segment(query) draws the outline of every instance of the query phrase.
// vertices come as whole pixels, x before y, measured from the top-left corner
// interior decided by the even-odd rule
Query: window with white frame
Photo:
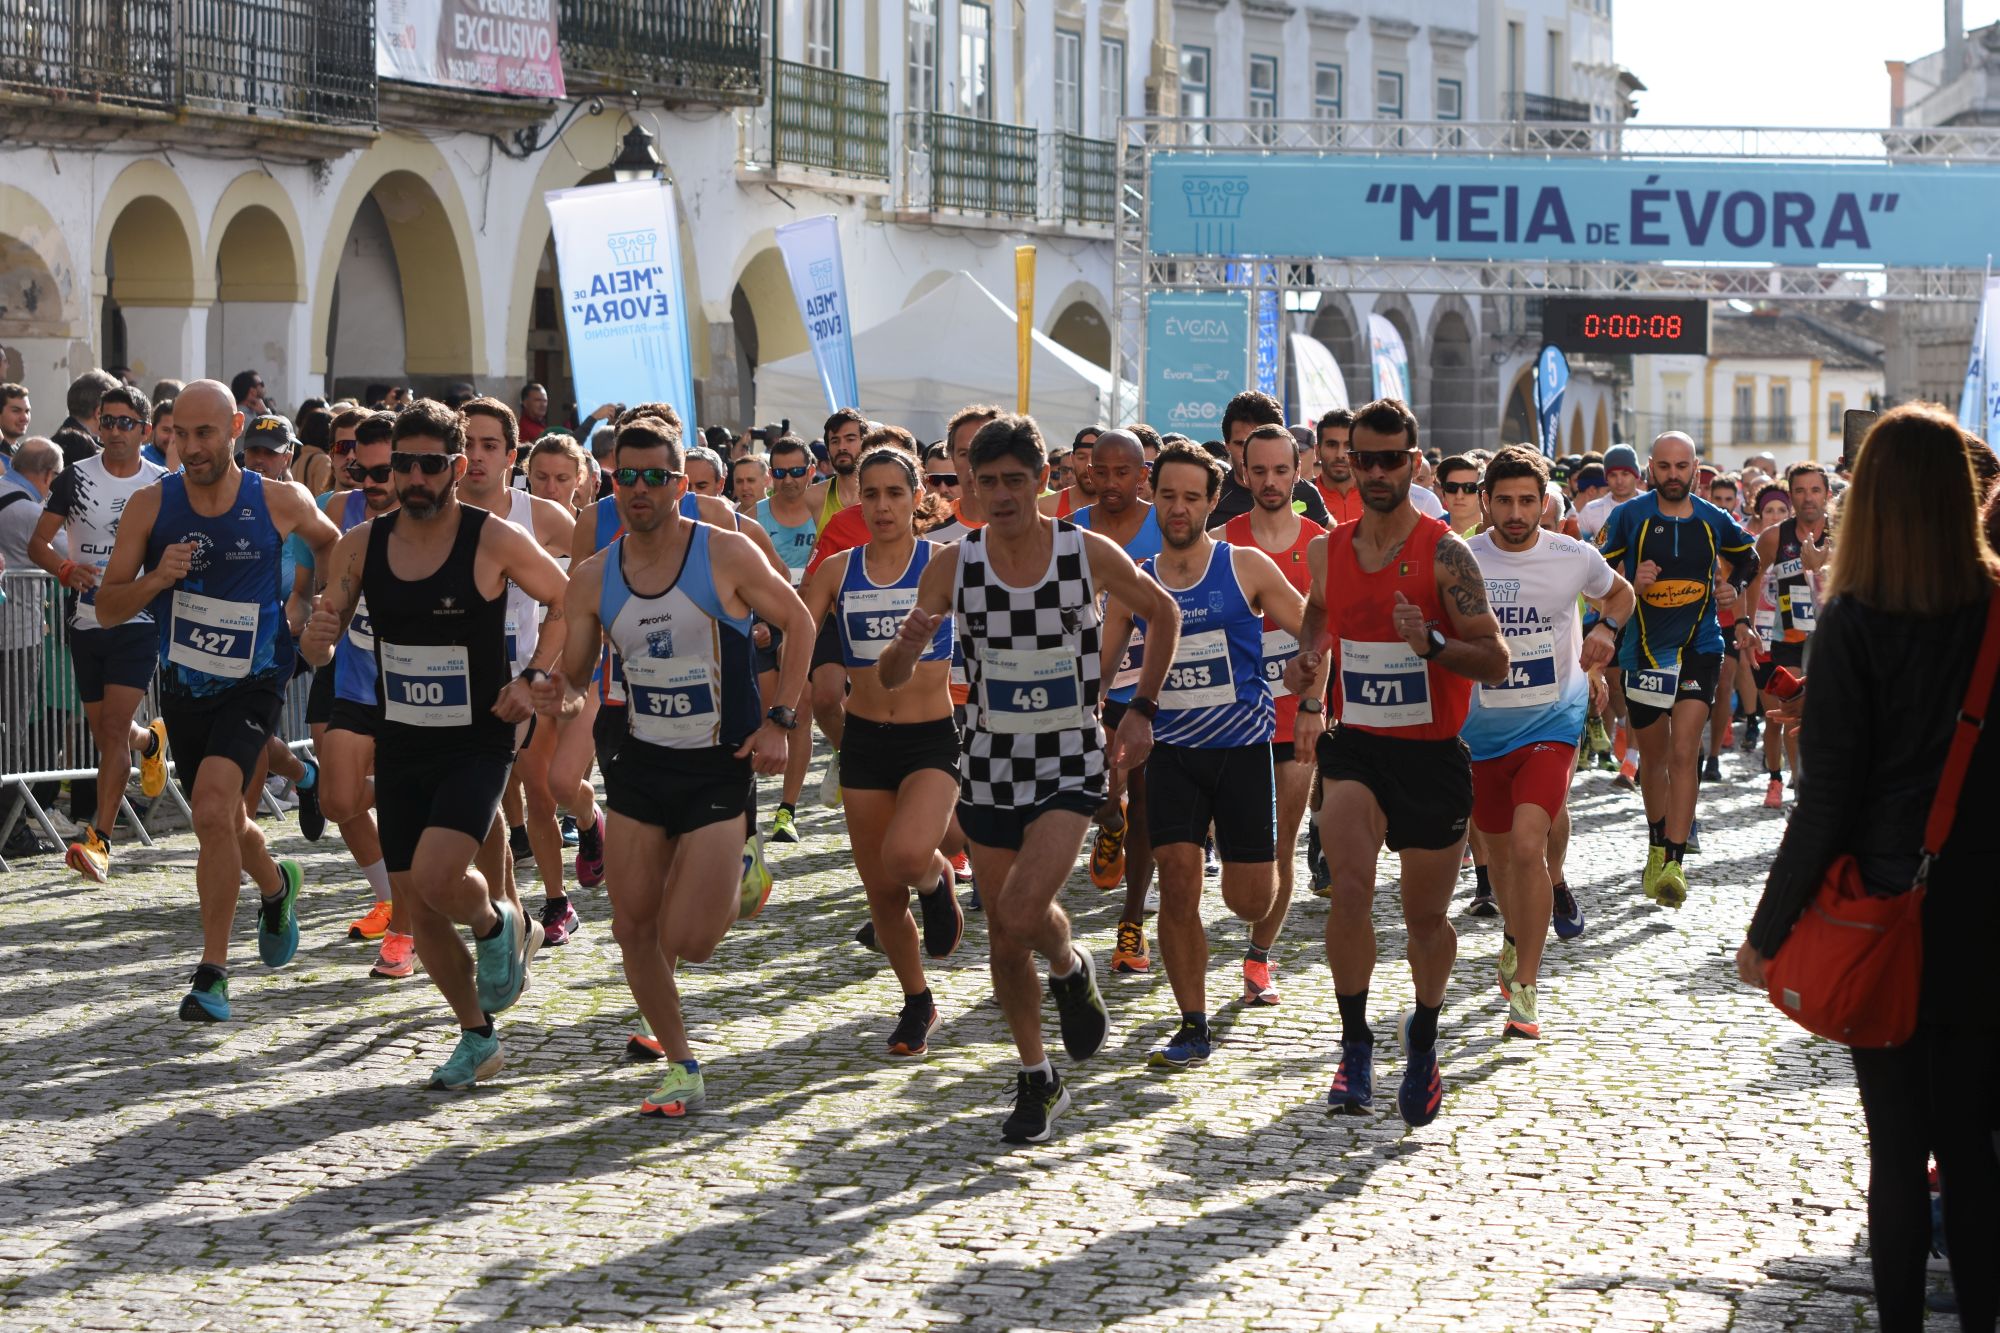
[[[908,0],[905,31],[906,63],[905,107],[910,110],[931,111],[938,108],[938,0]]]
[[[1342,118],[1343,80],[1342,67],[1336,63],[1322,62],[1315,65],[1313,91],[1313,114],[1316,119],[1337,120]]]
[[[838,67],[839,0],[805,0],[805,64],[831,69]]]
[[[979,119],[992,119],[991,67],[991,6],[976,0],[959,0],[959,80],[957,106],[960,114]]]
[[[1845,397],[1840,394],[1831,394],[1828,399],[1828,406],[1826,434],[1830,436],[1844,435]]]
[[[1435,118],[1439,120],[1460,120],[1463,116],[1463,85],[1460,79],[1438,79],[1436,89]]]
[[[1183,46],[1181,50],[1180,105],[1179,110],[1182,117],[1205,118],[1210,115],[1210,100],[1211,54],[1209,48],[1198,46]]]
[[[1376,103],[1375,114],[1378,119],[1403,119],[1405,114],[1404,87],[1403,73],[1390,71],[1378,71],[1376,75]]]
[[[1126,45],[1122,39],[1104,38],[1100,45],[1099,91],[1100,100],[1098,133],[1101,138],[1110,139],[1116,136],[1120,117],[1125,113],[1126,79]]]
[[[1792,437],[1792,424],[1788,382],[1774,382],[1769,387],[1770,429],[1769,438],[1775,441],[1789,441]]]
[[[1275,119],[1277,115],[1279,62],[1277,57],[1272,55],[1251,55],[1248,61],[1247,115],[1254,119]]]
[[[1058,28],[1055,32],[1053,85],[1055,126],[1060,129],[1081,135],[1083,127],[1082,35],[1075,31]]]

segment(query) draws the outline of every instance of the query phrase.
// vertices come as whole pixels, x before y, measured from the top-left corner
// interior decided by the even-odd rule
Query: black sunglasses
[[[1412,455],[1411,450],[1395,450],[1391,451],[1350,451],[1352,465],[1359,470],[1391,472],[1405,465]]]
[[[771,474],[774,479],[795,479],[805,477],[811,473],[813,468],[803,465],[793,467],[783,468],[775,467],[771,468]]]
[[[355,482],[372,481],[378,484],[388,481],[392,472],[392,466],[388,464],[377,465],[370,467],[351,462],[346,467],[346,475]]]
[[[955,486],[959,485],[959,475],[955,472],[936,472],[927,474],[925,478],[927,482],[934,485]]]
[[[642,481],[650,488],[660,488],[683,477],[685,473],[662,468],[645,468],[619,467],[613,473],[616,485],[630,487]]]
[[[1447,494],[1476,494],[1480,487],[1478,482],[1447,482],[1440,484],[1439,489]]]
[[[449,469],[453,455],[446,453],[418,453],[394,451],[391,457],[391,468],[399,473],[421,472],[425,475],[437,475]]]
[[[101,417],[99,419],[100,428],[104,430],[134,430],[142,428],[146,423],[139,418],[127,416]]]

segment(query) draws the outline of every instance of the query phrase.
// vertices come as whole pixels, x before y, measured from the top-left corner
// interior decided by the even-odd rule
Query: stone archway
[[[1320,303],[1310,320],[1308,333],[1331,351],[1341,371],[1351,405],[1359,406],[1372,398],[1372,378],[1366,338],[1362,334],[1363,325],[1346,293],[1323,292]]]
[[[128,367],[137,380],[195,377],[205,363],[205,309],[213,298],[213,282],[196,264],[201,230],[186,188],[175,174],[158,162],[140,161],[122,171],[107,192],[99,215],[93,295],[99,303],[97,364]]]
[[[1501,445],[1520,443],[1539,449],[1539,424],[1534,402],[1534,367],[1531,360],[1516,376],[1501,405],[1498,440]]]
[[[1608,408],[1609,396],[1602,396],[1598,399],[1589,450],[1601,453],[1611,447],[1611,434]],[[1579,440],[1579,452],[1582,444]]]
[[[72,375],[71,365],[89,359],[88,350],[72,342],[82,331],[81,279],[58,225],[36,199],[11,186],[0,185],[0,377],[19,381],[29,389],[38,433],[49,434],[63,418],[63,393]]]
[[[742,263],[731,291],[730,304],[736,356],[740,373],[740,393],[745,420],[749,419],[754,407],[756,368],[808,350],[809,342],[782,256],[767,235],[756,239],[744,251],[750,257]],[[795,432],[809,438],[818,433],[813,427],[800,431],[795,425]]]
[[[311,315],[311,369],[326,375],[327,390],[363,392],[369,380],[420,380],[424,388],[440,389],[455,381],[472,380],[485,365],[483,295],[477,277],[473,230],[449,169],[434,145],[398,135],[382,137],[359,157],[328,214],[331,220],[320,262]],[[343,301],[353,314],[340,318]]]
[[[237,371],[254,368],[264,376],[275,400],[285,405],[302,396],[304,370],[296,356],[306,293],[301,232],[288,199],[269,177],[256,172],[240,178],[223,194],[210,227],[207,270],[215,276],[215,302],[208,312],[206,348],[210,375],[226,382]]]
[[[1066,292],[1058,300],[1046,332],[1050,339],[1095,365],[1108,370],[1110,362],[1111,332],[1101,302],[1081,293],[1073,296]]]
[[[1425,423],[1430,441],[1447,456],[1469,452],[1484,443],[1478,420],[1472,330],[1465,312],[1441,305],[1433,319],[1428,360],[1430,388],[1429,410]]]

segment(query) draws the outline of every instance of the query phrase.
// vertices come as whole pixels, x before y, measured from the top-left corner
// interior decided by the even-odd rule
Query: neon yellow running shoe
[[[1498,969],[1499,990],[1503,998],[1511,999],[1518,970],[1518,953],[1516,945],[1511,939],[1505,939],[1499,956]]]
[[[640,1114],[648,1117],[681,1118],[701,1109],[705,1100],[704,1080],[699,1069],[690,1069],[680,1060],[667,1061],[664,1077],[653,1093],[642,1102]]]
[[[1660,901],[1657,884],[1666,863],[1664,846],[1654,845],[1649,847],[1647,863],[1642,880],[1642,891],[1649,900]]]
[[[739,921],[752,919],[760,913],[769,897],[773,884],[773,878],[763,859],[763,838],[753,833],[743,848],[743,872],[740,886]]]
[[[1683,865],[1678,862],[1669,862],[1664,865],[1655,885],[1655,900],[1662,906],[1678,910],[1688,898],[1689,888]]]

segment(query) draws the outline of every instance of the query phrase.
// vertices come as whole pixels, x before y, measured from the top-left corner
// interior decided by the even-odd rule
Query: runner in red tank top
[[[1313,580],[1301,636],[1309,646],[1287,670],[1287,685],[1299,690],[1332,658],[1332,704],[1342,725],[1321,736],[1322,718],[1302,711],[1295,722],[1295,755],[1303,759],[1313,738],[1325,788],[1320,830],[1333,875],[1326,945],[1341,1017],[1343,1057],[1326,1099],[1334,1111],[1365,1111],[1373,1101],[1373,1037],[1366,1022],[1366,999],[1375,957],[1371,908],[1376,858],[1384,842],[1402,857],[1401,887],[1417,1006],[1397,1023],[1406,1059],[1397,1105],[1413,1128],[1435,1119],[1443,1094],[1435,1048],[1437,1021],[1457,944],[1447,913],[1474,798],[1468,753],[1457,734],[1466,716],[1472,681],[1497,685],[1506,675],[1509,653],[1487,602],[1484,579],[1464,543],[1440,521],[1423,518],[1408,501],[1417,451],[1417,421],[1400,401],[1383,399],[1356,412],[1350,452],[1366,508],[1357,523],[1340,525],[1308,551]]]
[[[1278,1000],[1268,957],[1285,919],[1293,893],[1295,849],[1313,778],[1311,766],[1294,763],[1294,723],[1302,704],[1319,710],[1325,682],[1319,680],[1302,696],[1284,688],[1283,668],[1298,653],[1298,643],[1267,616],[1264,621],[1264,673],[1274,693],[1276,728],[1273,749],[1276,789],[1278,889],[1271,911],[1252,926],[1244,970],[1246,1003],[1276,1004]],[[1295,588],[1309,593],[1312,581],[1307,556],[1309,545],[1326,530],[1292,509],[1292,489],[1297,478],[1298,446],[1285,427],[1268,425],[1256,428],[1245,441],[1243,465],[1255,507],[1224,524],[1223,537],[1231,546],[1256,547],[1270,556]]]

